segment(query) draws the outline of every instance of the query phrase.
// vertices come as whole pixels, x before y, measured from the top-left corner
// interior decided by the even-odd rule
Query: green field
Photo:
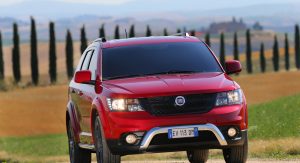
[[[296,95],[294,96],[284,97],[274,101],[256,105],[249,106],[249,127],[250,149],[250,156],[258,158],[277,158],[281,159],[290,158],[300,158],[300,141],[296,140],[300,138],[300,113],[299,109],[300,105],[300,95]],[[67,158],[68,151],[67,146],[67,139],[65,134],[58,135],[49,135],[29,137],[0,138],[0,155],[2,150],[6,155],[6,159],[11,158],[13,159],[26,157],[27,158],[62,157]],[[169,158],[178,159],[184,159],[184,154],[182,153],[177,154],[171,153],[164,155],[156,155],[149,157],[149,155],[145,157],[133,156],[125,157],[126,160],[131,160],[132,158],[147,159],[147,157],[153,159]],[[214,152],[216,157],[218,157],[219,152]],[[265,148],[257,147],[259,146],[264,146]]]

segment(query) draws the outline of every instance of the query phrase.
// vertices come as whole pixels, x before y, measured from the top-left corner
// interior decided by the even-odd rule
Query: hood
[[[201,93],[210,93],[226,91],[235,89],[236,86],[231,78],[227,75],[223,73],[199,73],[195,74],[171,74],[151,76],[121,79],[105,81],[103,83],[104,88],[108,89],[111,94],[118,96],[125,96],[123,95],[138,97],[160,96],[169,95],[179,95]]]

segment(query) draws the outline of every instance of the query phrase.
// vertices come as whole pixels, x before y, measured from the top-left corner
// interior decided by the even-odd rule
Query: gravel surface
[[[251,159],[246,162],[248,163],[300,163],[300,160],[285,160],[287,161],[282,160],[278,161],[280,160],[274,160],[268,159],[270,160],[264,159]],[[122,161],[122,163],[190,163],[187,161]],[[223,160],[208,160],[208,162],[206,163],[225,163],[225,161]]]

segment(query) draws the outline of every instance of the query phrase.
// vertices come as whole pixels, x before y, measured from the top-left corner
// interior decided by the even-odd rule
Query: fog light
[[[229,137],[233,137],[237,135],[237,131],[236,128],[232,127],[228,129],[228,135]]]
[[[132,134],[128,134],[130,135],[127,135],[125,139],[128,144],[133,144],[137,142],[137,138],[136,135]]]

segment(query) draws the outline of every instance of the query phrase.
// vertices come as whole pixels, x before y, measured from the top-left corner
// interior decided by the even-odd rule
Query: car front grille
[[[204,113],[208,112],[214,107],[217,94],[194,94],[192,95],[182,95],[185,99],[185,104],[182,106],[178,106],[175,104],[175,100],[177,96],[165,96],[157,97],[145,98],[139,99],[139,101],[144,110],[150,113],[150,114],[158,116],[163,115],[175,115],[179,114],[196,113]]]

